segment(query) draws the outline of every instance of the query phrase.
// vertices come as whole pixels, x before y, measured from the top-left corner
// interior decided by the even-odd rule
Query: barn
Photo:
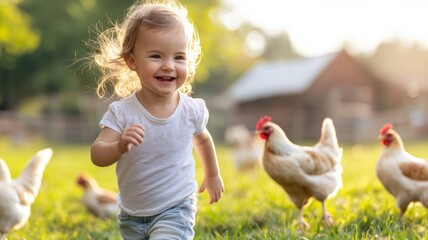
[[[280,125],[291,139],[310,140],[319,138],[322,120],[326,117],[333,118],[339,139],[345,142],[355,142],[376,139],[379,128],[386,122],[398,123],[412,130],[412,115],[417,112],[420,127],[425,128],[427,123],[425,119],[426,113],[425,104],[427,90],[418,83],[410,83],[397,77],[396,81],[379,77],[373,74],[358,61],[352,57],[345,51],[341,51],[313,58],[306,58],[289,61],[263,62],[255,66],[242,76],[228,89],[227,94],[233,103],[232,118],[234,124],[241,123],[252,129],[259,118],[264,115],[270,115],[273,121]],[[417,96],[412,95],[411,88],[416,88],[418,92]],[[413,132],[420,131],[414,128]]]

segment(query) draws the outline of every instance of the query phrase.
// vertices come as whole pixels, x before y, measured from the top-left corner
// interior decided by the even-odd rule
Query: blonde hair
[[[185,94],[190,95],[192,91],[192,85],[197,67],[200,61],[202,55],[199,36],[195,27],[189,17],[186,8],[181,4],[174,0],[167,1],[163,0],[138,1],[131,6],[128,10],[124,20],[121,24],[115,23],[113,27],[99,33],[96,42],[92,42],[96,46],[92,46],[94,50],[91,55],[92,60],[99,68],[101,73],[96,90],[97,95],[102,99],[107,91],[107,86],[110,82],[114,88],[114,93],[121,98],[127,97],[135,91],[141,88],[141,83],[136,73],[128,68],[125,60],[132,53],[137,37],[139,26],[144,25],[151,29],[155,28],[164,29],[177,26],[181,27],[189,40],[188,54],[187,58],[188,64],[188,77],[179,90]]]

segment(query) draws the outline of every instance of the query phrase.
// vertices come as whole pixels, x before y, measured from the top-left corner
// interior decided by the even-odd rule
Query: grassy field
[[[396,222],[399,212],[395,205],[395,200],[382,187],[375,174],[375,165],[382,148],[379,143],[357,146],[344,146],[343,173],[344,186],[333,199],[328,200],[327,205],[329,211],[335,219],[335,226],[327,228],[321,220],[321,204],[315,200],[305,211],[306,220],[312,225],[309,230],[297,235],[297,210],[292,204],[283,190],[270,179],[261,168],[249,174],[237,174],[231,163],[231,149],[223,146],[217,146],[220,165],[226,189],[223,199],[217,204],[209,205],[207,193],[200,194],[196,228],[196,239],[428,239],[428,221],[426,209],[417,204],[408,210],[402,222]],[[17,176],[30,158],[37,150],[48,146],[53,148],[54,155],[45,172],[41,190],[32,208],[32,214],[28,223],[25,227],[8,235],[8,240],[37,239],[93,239],[97,240],[108,239],[120,239],[116,219],[100,220],[87,213],[80,203],[82,191],[75,183],[75,178],[81,171],[94,176],[102,187],[117,190],[114,167],[99,168],[92,165],[89,158],[89,146],[50,146],[43,142],[17,147],[4,140],[0,140],[0,156],[8,163],[13,178]],[[417,156],[428,158],[426,150],[427,142],[406,143],[406,149]],[[198,163],[197,168],[198,181],[202,179],[202,170]]]

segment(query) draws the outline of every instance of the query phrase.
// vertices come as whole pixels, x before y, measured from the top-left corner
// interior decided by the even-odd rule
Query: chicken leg
[[[327,212],[326,207],[325,201],[322,201],[323,217],[324,220],[327,226],[332,226],[334,222],[330,214]]]
[[[301,231],[306,229],[310,227],[310,224],[307,222],[305,220],[303,216],[303,212],[304,206],[300,206],[302,207],[299,207],[298,219],[299,223],[299,230]]]

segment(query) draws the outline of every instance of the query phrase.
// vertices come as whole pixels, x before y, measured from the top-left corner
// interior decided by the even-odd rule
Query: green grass
[[[195,229],[196,233],[195,239],[424,239],[428,238],[428,221],[426,209],[417,204],[408,210],[402,222],[396,222],[399,212],[395,204],[395,199],[385,191],[375,175],[375,165],[382,148],[379,143],[355,146],[344,146],[344,157],[342,161],[344,169],[343,177],[344,185],[336,197],[328,200],[327,205],[329,211],[335,219],[335,226],[327,228],[321,220],[321,204],[315,200],[305,211],[305,218],[312,225],[305,233],[297,234],[297,210],[292,204],[283,190],[271,180],[261,168],[249,174],[238,173],[233,169],[231,149],[224,146],[217,146],[219,161],[226,189],[225,195],[218,204],[209,205],[207,193],[199,194],[199,205]],[[116,219],[100,220],[87,213],[80,203],[82,191],[75,183],[76,176],[81,172],[85,172],[95,177],[101,186],[117,191],[114,167],[101,168],[93,166],[89,158],[89,145],[87,146],[52,146],[54,155],[45,172],[41,190],[32,208],[32,214],[26,227],[8,234],[8,240],[23,239],[97,239],[120,239]],[[42,141],[30,145],[14,146],[5,140],[0,140],[0,155],[8,164],[13,177],[17,176],[30,158],[37,150],[49,146]],[[426,150],[427,142],[406,143],[406,149],[417,156],[428,158]],[[200,183],[202,176],[202,170],[198,161],[197,166],[197,176]]]

